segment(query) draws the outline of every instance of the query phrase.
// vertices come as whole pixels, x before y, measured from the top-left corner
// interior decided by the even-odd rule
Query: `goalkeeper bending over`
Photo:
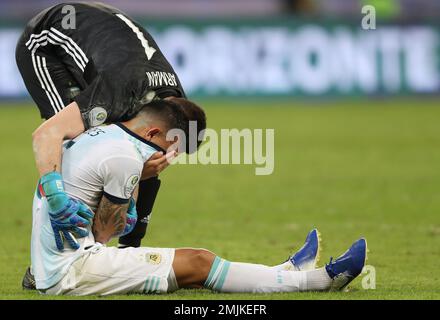
[[[104,246],[110,239],[130,232],[136,222],[135,200],[137,187],[144,164],[156,151],[170,148],[176,141],[166,141],[165,134],[172,128],[185,129],[186,118],[179,106],[166,100],[159,100],[145,105],[135,118],[126,122],[96,127],[65,143],[62,159],[62,172],[65,185],[52,183],[52,179],[40,179],[33,201],[33,224],[31,248],[31,260],[37,288],[42,293],[54,295],[99,295],[141,293],[163,293],[172,292],[180,288],[206,288],[222,292],[288,292],[342,289],[362,271],[366,257],[366,243],[364,239],[357,240],[344,255],[320,269],[315,269],[319,248],[318,231],[314,230],[309,233],[305,245],[284,263],[273,267],[261,265],[226,261],[207,250],[186,248],[179,249],[165,248],[132,247],[124,249]],[[66,248],[62,253],[57,248],[54,233],[59,232],[58,225],[64,223],[65,217],[49,219],[48,200],[63,192],[85,203],[92,210],[93,220],[92,226],[83,222],[89,233],[78,240],[79,250]],[[81,234],[81,228],[73,231]]]

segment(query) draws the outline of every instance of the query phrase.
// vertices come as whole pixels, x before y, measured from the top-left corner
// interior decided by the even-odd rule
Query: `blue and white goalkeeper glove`
[[[59,251],[64,251],[64,240],[75,250],[80,247],[75,237],[81,238],[88,235],[88,231],[83,228],[90,224],[89,219],[93,219],[93,212],[84,204],[78,200],[70,197],[65,193],[62,177],[58,172],[51,172],[41,177],[39,183],[39,191],[41,195],[46,197],[49,209],[49,215],[55,238],[56,245]]]
[[[136,224],[138,216],[137,217],[136,202],[134,198],[130,198],[129,203],[129,205],[127,213],[126,223],[124,231],[121,235],[122,236],[126,235],[132,232]]]

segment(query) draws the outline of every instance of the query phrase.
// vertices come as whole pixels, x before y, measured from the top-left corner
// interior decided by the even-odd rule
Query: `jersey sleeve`
[[[109,78],[102,74],[98,74],[93,80],[81,93],[74,98],[75,102],[78,104],[86,130],[93,127],[103,124],[107,120],[113,104],[114,95],[113,86],[110,82]]]
[[[104,123],[126,121],[136,114],[138,106],[137,101],[137,94],[139,90],[139,85],[137,81],[126,81],[123,77],[113,73],[103,71],[95,76],[88,86],[74,98],[79,107],[84,125],[86,130],[92,127],[98,126]]]
[[[104,194],[108,199],[114,203],[123,204],[128,202],[140,180],[143,164],[140,160],[127,156],[114,156],[103,160],[100,164],[100,172],[102,176],[104,186],[103,189]]]

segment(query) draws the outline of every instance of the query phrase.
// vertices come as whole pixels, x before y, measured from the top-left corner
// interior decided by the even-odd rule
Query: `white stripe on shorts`
[[[26,45],[30,51],[35,49],[39,46],[45,46],[49,42],[54,45],[60,46],[72,57],[74,61],[81,70],[84,71],[85,67],[89,60],[88,59],[81,48],[69,37],[65,35],[53,27],[49,30],[44,30],[39,34],[32,34],[29,39]]]
[[[55,96],[53,94],[49,88],[47,81],[43,76],[43,75],[44,74],[39,72],[41,71],[39,67],[37,67],[37,63],[35,54],[34,49],[31,54],[32,61],[34,69],[35,72],[42,88],[45,92],[53,109],[55,114],[61,109],[58,108],[60,108],[57,101]],[[40,57],[37,56],[38,62]],[[40,64],[41,66],[41,61]]]

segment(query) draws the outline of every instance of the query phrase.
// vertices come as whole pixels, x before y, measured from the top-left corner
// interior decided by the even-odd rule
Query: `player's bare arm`
[[[61,172],[61,156],[63,139],[73,139],[85,130],[77,102],[73,102],[63,109],[63,110],[41,124],[34,132],[32,137],[34,154],[37,168],[39,172],[40,176],[53,171]],[[169,163],[165,154],[158,152],[145,164],[142,179],[147,179],[151,177],[159,175],[167,167]]]
[[[74,138],[80,134],[85,130],[79,108],[76,102],[72,102],[71,104],[39,126],[34,132],[32,137],[34,154],[37,168],[41,177],[42,176],[53,171],[61,172],[61,162],[62,144],[64,139],[70,139]]]
[[[108,242],[114,237],[121,235],[123,232],[126,224],[127,212],[130,203],[122,204],[115,204],[104,195],[101,200],[97,211],[94,217],[94,223],[93,221],[92,231],[96,241],[100,243],[104,244]]]

